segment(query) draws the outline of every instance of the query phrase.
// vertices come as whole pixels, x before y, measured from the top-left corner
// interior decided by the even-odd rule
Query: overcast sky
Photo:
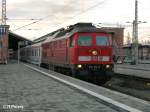
[[[122,25],[126,25],[126,29],[125,32],[131,31],[131,24],[125,22],[130,21],[131,23],[134,19],[134,4],[135,0],[39,0],[6,0],[7,2],[7,16],[8,20],[7,22],[10,26],[10,30],[29,39],[34,39],[39,37],[45,34],[55,30],[61,27],[65,26],[79,22],[85,22],[102,23],[101,26]],[[150,10],[149,3],[150,5],[150,0],[138,0],[139,14],[139,21],[145,21],[149,23],[147,23],[139,24],[139,39],[142,40],[150,40]],[[34,24],[26,26],[21,29],[17,29],[19,28],[25,25],[26,25],[39,20],[28,20],[30,19],[43,19],[38,22]],[[14,20],[16,19],[25,19],[23,20]],[[126,37],[126,32],[125,35]]]

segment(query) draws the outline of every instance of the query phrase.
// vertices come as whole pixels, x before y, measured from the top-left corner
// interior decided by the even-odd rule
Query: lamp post
[[[136,22],[134,19],[133,22],[129,22],[129,21],[125,23],[132,23],[132,47],[131,50],[132,50],[132,64],[135,64],[135,65],[138,64],[138,55],[139,53],[138,53],[138,46],[139,46],[139,42],[138,42],[138,27],[137,26],[138,24],[141,24],[141,23],[147,23],[146,21],[143,21],[143,22],[141,21]],[[136,24],[137,24],[137,25]],[[136,29],[137,28],[137,29]]]
[[[132,23],[133,24],[133,28],[132,37],[133,38],[132,41],[133,45],[132,43],[133,47],[132,45],[132,64],[133,64],[137,65],[138,63],[138,53],[139,55],[138,50],[139,43],[138,40],[138,24],[143,23],[147,23],[145,22],[138,21],[138,0],[135,0],[135,18]]]

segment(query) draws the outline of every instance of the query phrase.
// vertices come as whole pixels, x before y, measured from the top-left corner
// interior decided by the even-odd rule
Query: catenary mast
[[[6,0],[2,0],[2,25],[6,25]]]

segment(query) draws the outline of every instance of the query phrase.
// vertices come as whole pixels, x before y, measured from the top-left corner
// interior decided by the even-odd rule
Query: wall
[[[8,34],[9,26],[7,25],[3,26],[5,25],[0,25],[0,63],[6,63],[8,59]]]

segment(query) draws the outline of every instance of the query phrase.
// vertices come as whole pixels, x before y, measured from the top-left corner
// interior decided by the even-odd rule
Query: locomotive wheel
[[[77,77],[78,71],[75,69],[71,69],[71,76],[73,77]]]

